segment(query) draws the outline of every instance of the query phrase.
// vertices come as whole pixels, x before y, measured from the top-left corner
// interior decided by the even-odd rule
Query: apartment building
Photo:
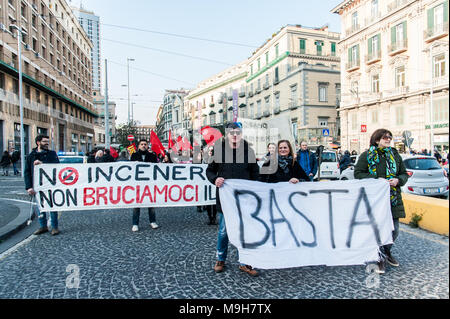
[[[344,62],[341,66],[342,99],[340,107],[342,142],[342,149],[362,151],[369,147],[369,140],[373,131],[379,128],[387,128],[393,132],[395,146],[401,150],[405,150],[402,136],[404,131],[410,131],[414,140],[411,147],[418,150],[431,148],[433,135],[433,143],[439,150],[448,152],[448,87],[448,0],[345,0],[331,10],[340,15],[343,35],[340,45],[342,49],[341,58]]]
[[[135,138],[136,146],[139,141],[139,140],[144,139],[150,142],[151,138],[151,131],[156,129],[156,126],[154,125],[138,125],[134,128],[136,128],[136,134]]]
[[[246,102],[239,111],[239,117],[260,120],[272,119],[284,115],[289,115],[294,138],[299,144],[303,139],[310,143],[327,145],[337,141],[339,136],[338,131],[337,109],[340,97],[340,59],[337,53],[340,34],[329,31],[327,26],[319,28],[310,28],[299,25],[287,25],[276,33],[254,52],[247,62],[247,75],[245,80]]]
[[[169,131],[172,131],[172,136],[182,135],[183,131],[184,98],[188,95],[189,91],[182,88],[178,90],[166,90],[163,101],[162,114],[160,125],[161,130],[159,136],[161,142],[167,143],[169,138]]]
[[[106,139],[105,137],[106,133],[105,128],[105,97],[97,90],[93,90],[93,103],[95,110],[99,117],[95,119],[94,123],[95,139],[95,144],[104,144]],[[109,128],[110,142],[112,143],[116,142],[116,122],[117,118],[116,113],[116,103],[113,101],[108,101]]]
[[[0,149],[20,148],[19,77],[19,63],[22,63],[25,148],[25,153],[29,153],[31,148],[35,147],[34,139],[37,134],[48,134],[51,138],[51,147],[58,151],[86,151],[93,148],[94,140],[93,124],[97,116],[92,101],[91,93],[92,85],[91,57],[92,44],[65,0],[0,0]],[[22,29],[22,41],[21,45],[22,59],[18,60],[18,32],[15,26]]]

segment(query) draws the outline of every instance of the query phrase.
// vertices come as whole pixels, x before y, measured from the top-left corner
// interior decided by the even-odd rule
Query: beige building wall
[[[369,140],[373,131],[379,128],[386,128],[392,131],[396,147],[404,151],[405,146],[402,142],[402,133],[407,130],[411,132],[414,139],[412,148],[418,150],[431,148],[431,133],[430,126],[433,121],[434,144],[441,150],[448,151],[448,0],[351,1],[342,1],[333,11],[341,15],[341,24],[344,35],[340,45],[340,54],[343,62],[341,67],[342,101],[340,110],[342,133],[342,149],[362,151],[369,146]],[[431,84],[433,88],[433,112],[430,107],[431,101],[430,94]],[[367,127],[367,132],[362,132],[362,126]],[[430,58],[430,51],[431,46],[433,54]]]
[[[93,128],[94,118],[98,116],[92,104],[91,89],[90,53],[92,44],[64,0],[50,1],[36,1],[1,0],[0,5],[0,111],[1,131],[0,144],[3,148],[20,147],[20,136],[18,132],[20,120],[19,113],[18,62],[17,31],[12,25],[21,26],[23,31],[22,56],[24,111],[24,123],[26,127],[26,151],[29,152],[35,146],[34,137],[40,133],[50,134],[53,149],[68,151],[87,151],[94,145],[94,132]]]

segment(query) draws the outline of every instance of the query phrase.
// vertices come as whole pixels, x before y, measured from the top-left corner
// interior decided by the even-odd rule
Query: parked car
[[[58,157],[60,161],[60,163],[67,164],[80,164],[87,163],[87,156],[85,156],[83,152],[58,152]]]
[[[351,160],[351,163],[348,168],[342,171],[340,175],[340,180],[349,180],[354,179],[354,167],[358,161],[359,155],[352,155],[350,156]]]
[[[424,156],[420,155],[405,159],[404,162],[406,168],[409,176],[408,182],[401,188],[403,192],[412,194],[437,197],[447,197],[449,193],[449,182],[447,177],[447,173],[439,164],[435,157],[431,156]]]
[[[337,154],[335,151],[325,150],[324,150],[322,154],[322,162],[320,168],[320,177],[324,179],[339,179],[340,175],[339,163]],[[318,177],[318,172],[314,178],[317,179]]]

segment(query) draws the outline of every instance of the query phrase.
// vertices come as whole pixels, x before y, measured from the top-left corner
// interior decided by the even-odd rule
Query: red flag
[[[119,155],[117,151],[112,147],[110,147],[110,152],[111,156],[115,159],[119,157]]]
[[[184,137],[182,143],[182,149],[185,150],[192,150],[193,148],[188,139],[186,138],[188,137]]]
[[[165,153],[165,149],[155,132],[152,129],[151,133],[151,137],[150,141],[151,145],[151,150],[157,154],[162,154],[164,157]]]
[[[173,144],[175,144],[172,138],[171,131],[170,129],[169,131],[168,144],[168,148],[171,149],[176,145]]]
[[[218,139],[222,138],[222,135],[220,131],[216,129],[209,126],[206,126],[201,129],[201,134],[208,146],[209,146],[215,143]]]

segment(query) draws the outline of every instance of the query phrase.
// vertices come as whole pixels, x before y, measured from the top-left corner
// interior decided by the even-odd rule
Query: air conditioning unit
[[[31,49],[30,45],[26,44],[25,45],[25,49],[29,51],[31,50]]]
[[[37,58],[41,57],[39,56],[41,55],[37,52],[35,52],[36,59]]]
[[[2,23],[0,23],[0,30],[2,31],[6,31],[7,30],[6,26]]]

